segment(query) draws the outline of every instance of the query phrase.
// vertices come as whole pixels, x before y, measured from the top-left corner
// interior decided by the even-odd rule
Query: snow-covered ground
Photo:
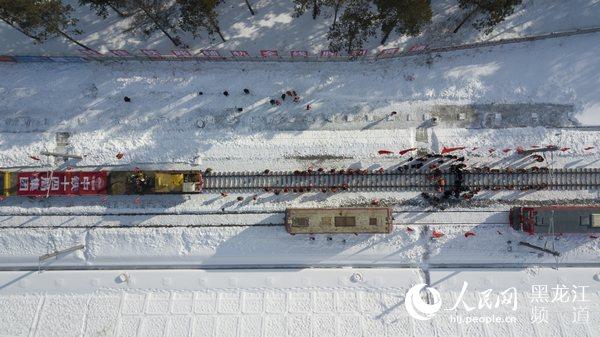
[[[0,277],[0,336],[245,336],[371,336],[375,337],[394,336],[595,336],[600,326],[595,318],[600,313],[599,270],[567,268],[558,270],[530,269],[485,270],[436,269],[428,271],[432,287],[440,292],[441,308],[430,321],[413,320],[405,307],[405,301],[414,301],[406,291],[415,284],[424,282],[424,277],[418,269],[271,270],[231,271],[127,271],[1,272]],[[559,292],[564,285],[567,296],[554,298]],[[534,289],[532,285],[546,286],[545,292]],[[485,323],[486,319],[502,319],[502,322]],[[466,283],[467,288],[461,298],[461,292]],[[450,310],[458,302],[457,310]],[[497,299],[502,303],[495,307]]]
[[[131,163],[179,163],[198,164],[220,170],[306,167],[312,158],[330,165],[356,163],[366,158],[367,167],[377,156],[376,151],[382,148],[399,150],[416,146],[415,127],[406,127],[406,120],[426,121],[429,110],[438,105],[505,104],[545,104],[552,103],[572,105],[573,111],[565,113],[568,118],[583,125],[600,125],[600,100],[596,94],[599,80],[590,74],[600,73],[600,33],[478,50],[454,52],[435,58],[433,64],[427,65],[423,56],[377,63],[209,63],[187,64],[178,63],[76,64],[0,64],[0,99],[2,115],[0,141],[1,166],[7,167],[39,164],[28,157],[54,147],[54,132],[65,131],[73,133],[71,140],[73,151],[87,156],[78,164],[91,166]],[[572,148],[559,156],[566,159],[560,164],[595,165],[588,147],[600,148],[598,131],[593,129],[585,131],[538,128],[470,129],[444,129],[443,120],[440,126],[429,129],[429,148],[437,152],[444,146],[478,147],[479,155],[487,155],[487,149],[552,144]],[[286,101],[280,106],[271,106],[268,101],[291,89],[295,89],[302,98],[300,104]],[[119,161],[114,155],[119,152],[125,152],[124,160]],[[251,95],[243,95],[242,88],[250,88]],[[393,118],[387,118],[392,110],[400,113]],[[125,95],[131,97],[132,103],[122,102]],[[532,118],[526,125],[539,126]],[[405,80],[406,73],[414,76],[414,80]],[[498,151],[494,156],[503,157],[507,155]],[[222,93],[225,89],[231,93],[227,98]]]
[[[599,190],[485,192],[442,211],[429,206],[417,192],[267,193],[235,193],[223,198],[218,192],[195,195],[25,198],[0,198],[0,287],[0,336],[530,336],[595,336],[598,332],[600,239],[585,235],[531,236],[508,228],[508,211],[513,204],[599,203]],[[397,151],[417,147],[438,153],[443,147],[464,146],[467,166],[524,167],[535,164],[515,153],[515,148],[554,145],[565,150],[544,153],[546,165],[553,168],[599,168],[600,132],[600,32],[546,40],[372,62],[119,62],[0,64],[0,168],[24,170],[112,168],[195,169],[222,171],[303,170],[308,167],[392,169],[408,160]],[[488,36],[477,32],[468,23],[456,34],[450,33],[464,15],[453,0],[433,1],[434,20],[419,37],[392,37],[386,47],[405,47],[417,43],[441,46],[591,27],[600,24],[599,0],[528,0]],[[242,2],[220,6],[228,43],[222,44],[183,36],[195,51],[206,48],[259,50],[264,48],[326,50],[327,14],[313,22],[309,15],[292,20],[288,1],[252,0],[258,16],[250,18]],[[368,206],[374,198],[394,209],[394,229],[389,235],[291,235],[285,232],[283,211],[288,207]],[[430,321],[411,320],[405,308],[407,290],[416,283],[427,283],[441,292],[444,309],[459,299],[464,281],[470,285],[464,301],[477,307],[479,293],[492,288],[494,294],[514,286],[520,306],[514,311],[503,302],[499,310],[441,311]],[[102,22],[80,9],[85,42],[100,50],[152,48],[168,51],[173,48],[157,33],[147,40],[120,31],[115,15]],[[66,53],[75,50],[58,39],[37,47],[0,23],[0,53]],[[535,285],[586,286],[586,301],[532,302]],[[59,165],[39,153],[56,149],[56,132],[70,132],[68,151],[85,156]],[[454,319],[481,315],[512,316],[515,321],[492,324],[465,324]],[[268,102],[290,89],[302,98],[296,105],[288,98],[278,107]],[[521,241],[559,251],[557,258],[520,245]],[[110,270],[64,271],[5,271],[9,269],[38,269],[106,268]],[[40,256],[79,246],[84,247],[40,262]],[[117,268],[192,268],[188,270],[117,270]],[[391,155],[378,155],[381,149],[396,151]],[[432,115],[440,118],[436,126],[430,123]],[[278,269],[293,266],[313,269]],[[375,38],[367,47],[378,47]]]
[[[509,229],[506,212],[500,213],[488,212],[484,214],[466,211],[464,215],[446,213],[447,222],[434,221],[435,216],[416,213],[396,221],[393,233],[373,235],[315,235],[311,240],[309,235],[289,235],[276,215],[271,216],[268,224],[255,223],[256,216],[238,215],[236,225],[217,225],[224,221],[213,215],[211,226],[187,227],[192,222],[173,217],[179,223],[163,220],[162,225],[153,225],[159,218],[146,217],[141,226],[116,226],[119,222],[101,217],[82,220],[77,217],[15,217],[3,217],[1,222],[14,228],[0,228],[3,234],[0,240],[0,268],[38,267],[40,256],[84,244],[84,249],[44,261],[41,266],[52,268],[67,266],[94,266],[98,267],[172,265],[210,268],[248,266],[393,266],[444,265],[479,266],[489,264],[521,266],[542,264],[559,265],[600,264],[600,241],[593,236],[564,234],[559,236],[533,236]],[[520,245],[521,241],[558,251],[562,255],[557,258]],[[62,228],[52,228],[57,220]],[[439,238],[434,237],[433,232],[444,234]],[[73,226],[92,226],[83,228]]]

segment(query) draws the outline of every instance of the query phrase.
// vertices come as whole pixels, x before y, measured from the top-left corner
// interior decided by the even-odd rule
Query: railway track
[[[242,218],[238,214],[226,215],[228,214],[178,215],[91,215],[87,214],[75,215],[22,215],[0,216],[0,231],[10,229],[48,229],[71,228],[75,229],[100,228],[116,228],[120,229],[135,228],[195,228],[204,227],[208,228],[245,227],[281,227],[285,225],[283,211],[263,214],[245,214]],[[486,226],[503,225],[508,225],[508,211],[450,212],[407,212],[393,212],[393,223],[394,227],[429,225],[441,225],[464,226],[482,225]]]
[[[112,211],[102,212],[90,212],[86,211],[82,212],[62,211],[45,211],[41,212],[37,211],[32,213],[26,212],[0,212],[0,217],[15,216],[37,216],[52,217],[75,216],[167,216],[196,215],[202,216],[213,215],[217,215],[221,216],[226,215],[279,215],[284,216],[285,210],[241,210],[209,211],[202,210],[194,211],[174,211],[166,210],[163,212],[145,212],[141,210],[138,212],[116,212]],[[421,214],[426,213],[431,214],[440,213],[447,214],[458,213],[462,214],[469,213],[508,213],[508,210],[477,210],[469,209],[443,210],[430,209],[426,210],[409,210],[393,211],[392,215],[405,214]]]
[[[463,174],[463,186],[470,188],[476,188],[489,189],[498,186],[504,188],[511,187],[516,189],[521,188],[535,188],[542,187],[555,190],[572,190],[600,188],[600,169],[575,168],[577,169],[554,169],[546,171],[528,172],[508,172],[504,171],[496,172],[471,172]]]
[[[43,230],[54,229],[129,229],[134,228],[138,229],[143,228],[151,228],[155,229],[170,228],[232,228],[265,227],[285,227],[285,223],[266,223],[264,224],[230,224],[222,225],[218,224],[212,225],[207,224],[197,225],[168,224],[154,225],[102,225],[81,225],[63,226],[65,225],[53,226],[34,225],[24,226],[4,226],[0,227],[0,231],[12,229],[25,229],[29,230],[34,229],[39,229]],[[414,226],[437,225],[471,228],[477,225],[479,229],[486,226],[508,226],[508,222],[504,223],[488,223],[452,222],[446,223],[432,223],[428,224],[420,223],[412,223],[414,224],[403,223],[393,224],[394,227],[407,227]],[[315,235],[322,235],[320,234],[312,234]],[[348,235],[355,235],[353,234],[345,234]]]
[[[348,188],[366,190],[402,189],[412,191],[434,190],[436,186],[435,182],[429,179],[430,174],[416,170],[412,170],[401,173],[391,172],[358,174],[338,173],[323,173],[315,172],[308,174],[289,172],[271,172],[267,174],[252,172],[212,173],[204,177],[204,190],[236,191],[274,189],[295,191],[317,191],[324,188],[328,189],[335,188],[341,189]]]
[[[52,271],[79,271],[102,270],[202,270],[270,270],[319,269],[363,268],[392,269],[408,269],[423,268],[423,263],[308,263],[274,264],[270,263],[258,264],[164,264],[137,264],[123,263],[118,264],[70,265],[45,265],[41,268],[39,265],[5,266],[0,265],[0,272],[19,271],[27,272]],[[427,263],[428,270],[439,269],[505,269],[542,268],[600,268],[600,263],[596,262],[524,262],[504,263],[500,262],[484,263],[470,263],[466,262],[449,264],[445,263]]]
[[[414,169],[402,172],[393,171],[358,173],[354,171],[350,173],[295,172],[271,172],[267,174],[254,172],[226,172],[210,173],[205,176],[204,189],[208,191],[245,191],[262,190],[286,192],[304,192],[342,189],[368,191],[414,191],[429,192],[439,190],[438,177],[443,178],[446,182],[445,189],[451,189],[458,185],[468,189],[541,189],[564,190],[593,189],[600,188],[600,169],[575,168],[577,169],[555,169],[523,172],[503,170],[475,171],[462,171],[461,173],[444,171],[435,178],[432,173]]]

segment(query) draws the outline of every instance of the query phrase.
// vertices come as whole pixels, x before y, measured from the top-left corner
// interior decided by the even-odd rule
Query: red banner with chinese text
[[[17,176],[17,195],[24,196],[44,196],[48,195],[52,196],[63,195],[91,195],[106,194],[108,178],[107,172],[20,172]]]

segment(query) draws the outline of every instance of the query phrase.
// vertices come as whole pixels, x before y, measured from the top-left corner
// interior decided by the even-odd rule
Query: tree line
[[[350,51],[362,48],[367,40],[379,34],[381,44],[385,44],[392,32],[402,35],[418,35],[426,24],[431,21],[432,13],[430,0],[292,0],[294,16],[298,17],[310,13],[313,19],[325,14],[332,17],[327,37],[332,51]],[[181,37],[181,32],[189,32],[195,39],[203,33],[218,36],[224,43],[227,39],[222,32],[217,9],[221,5],[238,1],[230,0],[78,0],[78,5],[88,7],[101,19],[106,19],[112,13],[129,22],[124,32],[140,33],[148,37],[157,32],[168,38],[175,47],[182,48],[188,47]],[[78,19],[74,17],[75,8],[61,0],[0,0],[0,20],[38,43],[42,43],[51,37],[62,37],[86,49],[91,49],[75,37],[83,32],[77,27]],[[477,17],[473,24],[475,28],[488,32],[497,24],[513,13],[515,6],[520,4],[522,0],[457,0],[466,15],[456,28],[455,32],[472,17]],[[250,0],[244,0],[244,4],[251,16],[256,14]]]

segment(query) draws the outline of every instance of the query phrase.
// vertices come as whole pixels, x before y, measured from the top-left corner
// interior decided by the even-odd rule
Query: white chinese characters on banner
[[[329,50],[323,50],[322,52],[321,50],[320,56],[324,58],[329,58],[336,57],[340,54],[338,52],[334,52]]]
[[[58,195],[97,194],[105,194],[107,185],[107,172],[23,172],[18,174],[18,195],[29,196]]]
[[[408,49],[409,52],[416,52],[425,50],[427,47],[427,45],[418,44],[410,47]]]
[[[350,51],[349,56],[352,57],[358,57],[365,56],[367,54],[367,50],[365,49],[362,49],[358,50],[354,50]]]
[[[391,48],[387,49],[380,50],[379,57],[387,57],[392,56],[396,53],[398,52],[399,48]]]
[[[296,50],[289,51],[292,58],[304,58],[308,57],[308,51]]]
[[[220,58],[221,56],[217,50],[202,50],[201,52],[203,56],[211,58]]]
[[[265,58],[278,57],[278,53],[277,50],[261,50],[260,53],[263,58]]]
[[[126,50],[110,50],[110,52],[116,56],[121,57],[131,57],[132,55]]]
[[[229,52],[234,56],[232,57],[248,57],[250,56],[248,52],[244,50],[234,50]]]
[[[104,55],[99,52],[94,50],[88,49],[78,49],[78,50],[83,56],[88,57],[101,57]]]
[[[192,55],[190,51],[186,50],[172,50],[173,55],[179,58],[188,58],[192,57]]]
[[[160,52],[156,50],[148,49],[141,49],[141,52],[145,55],[150,58],[162,58],[162,56]]]

